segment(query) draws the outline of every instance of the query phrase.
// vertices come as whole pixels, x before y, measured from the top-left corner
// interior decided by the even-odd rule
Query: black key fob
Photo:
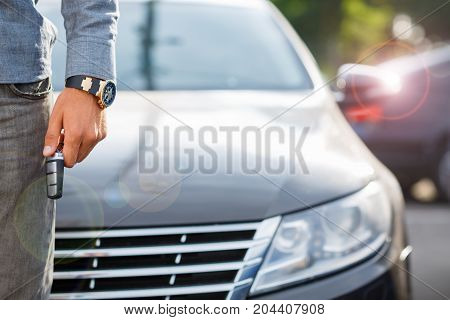
[[[53,156],[47,158],[46,163],[47,190],[47,194],[48,198],[53,199],[58,199],[62,197],[63,191],[64,169],[64,159],[62,151],[57,150]]]

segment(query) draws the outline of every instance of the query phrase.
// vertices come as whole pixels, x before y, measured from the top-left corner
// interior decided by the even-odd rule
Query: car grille
[[[279,216],[261,222],[251,223],[196,226],[164,228],[115,229],[92,231],[56,231],[54,278],[51,299],[245,299],[265,253],[279,222]]]

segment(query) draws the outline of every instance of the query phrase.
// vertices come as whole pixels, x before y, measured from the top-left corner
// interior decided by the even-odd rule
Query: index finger
[[[76,164],[81,143],[81,138],[72,135],[68,132],[65,132],[64,137],[64,146],[63,151],[64,159],[64,163],[66,167],[71,168]]]

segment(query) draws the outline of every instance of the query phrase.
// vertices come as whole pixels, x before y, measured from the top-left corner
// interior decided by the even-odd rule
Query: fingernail
[[[51,146],[45,146],[43,150],[43,154],[46,155],[50,153],[52,149]]]

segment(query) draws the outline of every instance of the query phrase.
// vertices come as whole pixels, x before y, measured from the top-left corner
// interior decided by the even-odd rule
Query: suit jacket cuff
[[[67,50],[66,73],[66,79],[72,76],[79,75],[83,75],[90,76],[105,80],[115,80],[116,76],[115,57],[115,43],[112,39],[108,41],[96,39],[77,39],[68,43]]]

